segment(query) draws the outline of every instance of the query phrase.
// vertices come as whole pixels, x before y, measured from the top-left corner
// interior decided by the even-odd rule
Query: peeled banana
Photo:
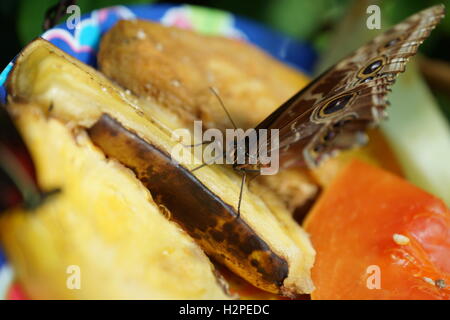
[[[42,242],[56,256],[70,248],[76,257],[82,257],[91,268],[95,268],[96,253],[106,261],[117,263],[124,278],[128,268],[139,270],[139,275],[150,273],[147,269],[151,264],[154,269],[162,268],[160,258],[152,258],[144,252],[164,252],[164,238],[180,251],[186,253],[182,245],[188,246],[186,235],[176,228],[177,224],[194,239],[206,253],[257,287],[270,292],[290,296],[313,291],[310,274],[315,254],[307,235],[293,219],[285,206],[274,193],[257,183],[252,183],[246,191],[239,218],[235,218],[241,179],[232,169],[222,165],[213,165],[191,172],[195,165],[181,165],[179,161],[170,158],[170,150],[180,142],[171,135],[172,131],[185,125],[184,120],[157,103],[137,98],[114,84],[99,72],[83,64],[42,39],[38,39],[29,45],[19,56],[8,82],[10,109],[15,114],[29,114],[39,119],[38,123],[49,123],[56,128],[53,132],[42,127],[30,132],[27,142],[37,160],[40,183],[63,189],[59,197],[38,209],[40,214],[27,216],[11,213],[2,218],[2,233],[7,251],[18,270],[27,270],[29,256],[36,260],[43,251]],[[168,297],[177,298],[187,294],[194,298],[227,298],[226,294],[213,275],[209,263],[190,241],[189,244],[196,254],[184,256],[179,252],[167,266],[173,273],[174,281],[183,276],[171,268],[190,265],[195,259],[198,271],[203,269],[205,277],[200,279],[195,272],[179,284],[191,282],[196,288],[203,285],[205,289],[196,295],[168,287],[160,293],[155,288],[154,297]],[[77,229],[77,219],[85,218],[84,227],[76,241],[62,232],[58,236],[50,237],[39,225],[48,214],[56,220],[57,212],[67,211],[66,229]],[[49,259],[42,255],[39,283],[32,288],[44,286],[46,265],[56,268],[65,259],[55,258]],[[86,160],[84,164],[80,143],[110,170],[103,174]],[[53,158],[65,156],[69,163],[78,164],[83,170],[70,171],[70,165],[65,165],[66,170],[51,170]],[[132,260],[121,250],[128,250],[132,242],[135,247]],[[66,195],[73,180],[83,184]],[[110,246],[104,247],[90,239],[103,238]],[[19,274],[24,281],[34,279],[25,272]],[[112,273],[116,268],[110,263],[104,263],[103,268],[110,267]],[[75,150],[70,154],[64,147],[69,144]],[[116,204],[122,210],[120,215],[115,212]],[[69,209],[69,203],[76,206],[81,205],[76,209]],[[56,284],[50,292],[57,295]],[[27,131],[25,123],[18,128]],[[118,181],[118,175],[124,175],[123,181]],[[52,228],[59,228],[52,219]],[[51,211],[50,206],[61,206]],[[119,288],[125,283],[114,283]],[[54,141],[46,145],[45,139]],[[98,229],[105,232],[97,235]],[[16,228],[5,227],[14,224]],[[157,243],[160,236],[163,243]],[[143,277],[141,281],[151,281]]]

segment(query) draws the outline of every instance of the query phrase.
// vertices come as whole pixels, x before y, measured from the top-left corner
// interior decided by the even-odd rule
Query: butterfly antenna
[[[210,141],[205,141],[200,143],[187,145],[182,144],[183,147],[188,148],[193,148],[203,145],[211,143]]]
[[[189,171],[192,172],[193,172],[204,167],[213,163],[215,159],[216,160],[218,159],[223,155],[221,154],[218,155],[213,158],[209,160],[211,160],[210,162],[206,162],[195,168]]]
[[[254,180],[254,179],[259,177],[261,175],[257,174],[259,175],[256,175],[252,177],[248,180],[248,184],[250,184],[250,182]]]
[[[208,163],[203,163],[203,164],[191,170],[190,172],[193,172],[202,168],[210,164]]]
[[[246,172],[244,171],[241,182],[239,198],[238,205],[237,219],[240,217],[240,211],[242,200],[243,193],[243,189],[245,184],[246,178]]]
[[[216,88],[210,87],[209,86],[210,91],[215,95],[230,121],[235,129],[237,129],[237,127],[230,114],[226,108],[222,100],[215,89]],[[201,165],[191,170],[190,172],[193,172],[202,168],[210,164],[206,162]],[[201,142],[203,143],[195,144],[190,146],[186,146],[189,147],[196,146],[206,144],[205,142]],[[221,155],[217,156],[212,160],[214,160],[220,157]]]
[[[215,95],[226,114],[232,124],[235,130],[237,127],[230,114],[226,108],[222,100],[217,92],[215,88],[211,87],[209,87],[210,91]]]

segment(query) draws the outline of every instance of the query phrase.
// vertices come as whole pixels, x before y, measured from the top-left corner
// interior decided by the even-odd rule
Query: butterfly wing
[[[374,39],[336,64],[291,98],[261,123],[256,129],[279,129],[279,140],[280,162],[284,168],[294,165],[316,166],[325,159],[341,150],[364,144],[367,140],[364,130],[369,126],[373,125],[386,116],[385,109],[388,104],[386,97],[398,74],[404,71],[408,59],[416,53],[419,46],[428,36],[444,15],[444,5],[437,5],[415,14]]]

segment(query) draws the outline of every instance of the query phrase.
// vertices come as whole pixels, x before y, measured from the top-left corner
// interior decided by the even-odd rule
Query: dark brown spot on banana
[[[252,228],[241,216],[238,220],[236,211],[202,184],[191,172],[184,167],[172,161],[170,156],[153,145],[145,141],[137,135],[124,127],[117,121],[107,114],[103,114],[99,120],[88,130],[89,137],[108,157],[113,158],[132,170],[144,185],[148,188],[155,200],[166,207],[171,213],[171,218],[180,225],[198,242],[205,252],[219,261],[254,285],[264,290],[275,293],[281,293],[283,284],[288,275],[289,268],[286,260],[273,252],[270,247]]]

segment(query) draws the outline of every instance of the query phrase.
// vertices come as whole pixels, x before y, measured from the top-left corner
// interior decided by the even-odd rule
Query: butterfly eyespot
[[[358,117],[354,116],[356,115],[350,114],[333,123],[333,128],[338,129],[342,128],[343,127],[350,122]]]
[[[319,152],[323,152],[321,151],[325,150],[325,144],[318,144],[313,147],[313,151],[317,153]]]
[[[349,120],[343,119],[345,120],[341,120],[333,124],[333,127],[336,128],[340,128],[344,126],[345,124],[349,122]]]
[[[331,101],[326,104],[322,109],[323,114],[327,115],[332,114],[343,109],[346,106],[353,96],[353,94],[350,94],[338,97]]]
[[[384,65],[385,65],[386,59],[385,57],[380,57],[375,59],[370,62],[364,67],[361,69],[357,77],[363,80],[364,80],[368,78],[373,77],[377,72],[381,70]]]
[[[330,118],[333,118],[340,114],[344,111],[345,107],[349,105],[353,98],[357,94],[353,93],[347,93],[349,94],[344,94],[330,99],[314,110],[311,116],[311,121],[315,122],[319,122],[329,121]]]
[[[400,42],[401,38],[399,37],[397,38],[392,39],[388,41],[387,41],[383,47],[386,48],[392,47],[393,46]]]
[[[369,64],[361,73],[365,75],[372,74],[377,71],[381,68],[383,64],[383,60],[379,59]]]
[[[327,142],[333,139],[336,135],[336,133],[332,130],[328,130],[330,131],[327,131],[325,135],[323,137],[323,141]]]
[[[360,83],[366,83],[370,81],[374,80],[374,77],[370,76],[372,77],[368,77],[364,79],[360,80]]]

